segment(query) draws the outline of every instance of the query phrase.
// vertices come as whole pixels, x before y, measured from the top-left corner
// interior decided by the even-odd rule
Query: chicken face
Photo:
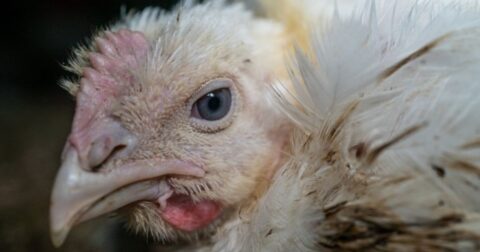
[[[176,13],[159,17],[147,11],[108,31],[103,32],[94,39],[91,48],[78,51],[79,57],[70,68],[80,76],[79,81],[65,84],[76,95],[77,103],[72,130],[65,147],[62,166],[57,177],[52,195],[51,226],[54,243],[61,244],[70,228],[78,223],[121,208],[133,227],[163,239],[190,238],[213,231],[227,219],[232,210],[249,204],[280,164],[289,126],[286,119],[273,110],[267,98],[268,86],[273,79],[279,59],[269,54],[273,47],[281,48],[281,43],[273,43],[276,29],[274,25],[255,20],[239,6],[227,7],[212,3],[193,7],[182,6]],[[267,45],[265,37],[270,37]]]

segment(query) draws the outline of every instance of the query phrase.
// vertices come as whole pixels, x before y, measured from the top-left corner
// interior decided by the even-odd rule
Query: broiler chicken
[[[169,14],[153,8],[127,16],[116,25],[97,34],[89,45],[78,49],[68,69],[77,74],[79,79],[64,81],[64,87],[77,98],[76,112],[52,195],[51,226],[54,244],[60,245],[73,225],[116,210],[128,219],[130,227],[163,240],[189,240],[193,251],[480,251],[480,73],[480,11],[476,2],[447,0],[439,1],[339,1],[338,5],[328,1],[260,1],[259,18],[241,5],[212,0],[202,4],[184,3]]]

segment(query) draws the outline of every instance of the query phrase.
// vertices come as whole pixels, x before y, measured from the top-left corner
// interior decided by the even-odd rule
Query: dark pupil
[[[208,107],[211,112],[214,112],[218,110],[221,106],[221,100],[218,96],[217,98],[214,93],[209,93],[208,95],[210,98],[208,102]]]
[[[196,103],[196,104],[200,118],[211,121],[218,120],[222,118],[227,115],[230,109],[231,103],[231,94],[229,88],[223,88],[211,92],[200,98]]]

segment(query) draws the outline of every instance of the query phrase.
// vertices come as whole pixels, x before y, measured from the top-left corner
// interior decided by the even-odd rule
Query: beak
[[[167,197],[171,193],[171,189],[164,180],[160,178],[166,175],[185,175],[199,177],[204,176],[204,170],[194,164],[177,160],[144,160],[126,164],[111,170],[94,172],[82,168],[78,153],[73,147],[68,146],[62,164],[55,181],[51,198],[50,213],[50,220],[51,236],[53,244],[58,247],[63,243],[72,227],[77,224],[116,210],[126,205],[143,200],[157,200]]]

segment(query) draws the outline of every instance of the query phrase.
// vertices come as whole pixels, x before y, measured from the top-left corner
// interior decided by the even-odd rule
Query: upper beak
[[[53,244],[58,247],[64,242],[68,233],[73,226],[79,223],[116,210],[128,204],[142,200],[158,200],[172,192],[164,180],[157,179],[168,174],[186,175],[200,177],[204,175],[204,170],[193,164],[177,160],[151,160],[136,161],[111,170],[94,172],[82,168],[78,153],[75,148],[68,146],[62,164],[55,181],[51,198],[50,215],[50,225]]]

